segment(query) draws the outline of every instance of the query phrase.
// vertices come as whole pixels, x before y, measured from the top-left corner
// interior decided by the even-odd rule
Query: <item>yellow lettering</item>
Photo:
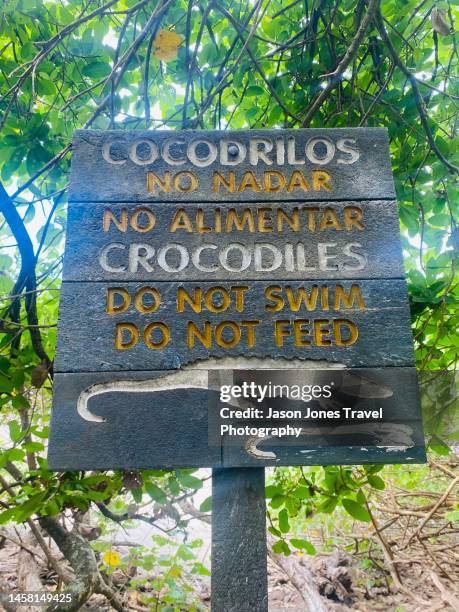
[[[127,215],[127,211],[124,207],[121,211],[120,220],[118,220],[111,209],[104,209],[103,218],[103,231],[108,232],[110,228],[110,223],[113,223],[119,231],[126,232],[127,228],[127,222],[128,218]]]
[[[211,227],[205,225],[204,215],[204,211],[201,209],[199,209],[196,214],[196,226],[198,233],[208,233],[212,231]]]
[[[249,290],[249,286],[232,286],[231,289],[235,294],[236,298],[236,311],[239,312],[243,312],[244,310],[244,296],[245,292]]]
[[[291,332],[290,329],[290,320],[276,320],[274,324],[275,326],[275,342],[277,347],[283,347],[283,338],[289,336]]]
[[[131,299],[129,293],[126,289],[122,288],[110,288],[107,290],[106,307],[106,313],[112,315],[121,313],[127,310],[130,305]],[[115,304],[116,296],[121,297],[121,303],[117,305]]]
[[[298,319],[294,321],[293,328],[294,326],[294,342],[295,346],[303,347],[312,345],[310,339],[305,339],[304,336],[310,336],[309,324],[309,320]]]
[[[261,191],[261,187],[258,183],[256,178],[252,171],[246,171],[243,175],[242,179],[238,187],[238,192],[241,192],[245,190],[250,188],[254,191],[259,192]]]
[[[213,176],[212,188],[213,192],[220,192],[220,186],[226,187],[224,188],[231,193],[235,192],[236,188],[235,187],[235,172],[231,170],[228,174],[229,178],[228,182],[223,175],[216,171],[214,171]]]
[[[256,345],[255,344],[255,334],[254,330],[257,325],[259,325],[260,321],[254,320],[256,321],[243,321],[241,322],[241,326],[246,328],[247,330],[247,348],[251,348]]]
[[[319,191],[323,189],[328,192],[332,191],[332,187],[330,183],[331,179],[331,175],[327,172],[322,170],[314,170],[312,173],[313,183],[313,187],[314,191]]]
[[[349,346],[355,343],[358,338],[358,330],[356,325],[351,321],[344,319],[337,319],[333,321],[333,330],[335,341],[336,346]],[[342,328],[347,328],[349,332],[349,338],[343,339]]]
[[[197,188],[198,184],[198,180],[195,174],[189,171],[183,171],[178,173],[174,176],[173,183],[174,188],[179,192],[188,193],[193,191]]]
[[[171,224],[170,228],[170,232],[175,232],[180,229],[182,229],[190,233],[193,231],[192,225],[187,213],[184,209],[179,209],[174,215]]]
[[[164,179],[162,179],[155,173],[151,171],[147,171],[147,192],[151,193],[155,191],[157,185],[163,192],[168,193],[170,192],[171,180],[171,173],[167,170],[164,175]]]
[[[314,343],[318,346],[329,346],[332,344],[330,339],[327,338],[330,334],[330,328],[324,326],[329,326],[330,321],[327,319],[315,319],[313,325]]]
[[[206,293],[205,298],[205,305],[210,312],[216,313],[225,311],[228,307],[231,302],[231,299],[226,289],[222,287],[211,287]],[[213,299],[216,294],[217,298],[217,306],[214,302]]]
[[[257,210],[258,214],[258,231],[261,233],[270,233],[273,231],[272,220],[272,208],[261,208]]]
[[[192,322],[187,322],[187,344],[188,348],[193,348],[195,344],[195,336],[205,348],[210,348],[212,343],[212,331],[210,322],[204,322],[204,332],[202,333],[198,328],[196,324]]]
[[[282,310],[284,306],[284,301],[280,294],[278,293],[282,293],[282,288],[279,286],[268,286],[264,291],[265,298],[275,303],[273,305],[269,304],[265,305],[265,310],[269,312],[277,312]]]
[[[179,287],[177,291],[177,312],[183,312],[185,307],[185,303],[187,303],[195,313],[201,313],[202,289],[200,288],[194,288],[194,297],[191,297],[185,288]]]
[[[129,323],[117,323],[115,329],[115,349],[120,350],[126,350],[132,348],[137,343],[139,336],[139,332],[135,324]],[[125,340],[125,332],[127,332],[128,336]]]
[[[285,187],[285,177],[281,172],[277,171],[264,171],[264,192],[278,192]],[[272,179],[277,179],[273,184]]]
[[[306,192],[310,190],[310,186],[300,170],[293,171],[287,186],[287,192],[291,192],[295,189],[301,189]]]
[[[316,222],[315,213],[319,212],[319,207],[309,207],[304,209],[306,213],[307,217],[308,229],[309,231],[314,232],[316,229]]]
[[[355,308],[355,302],[360,310],[365,309],[364,301],[359,286],[354,284],[351,286],[348,294],[346,294],[346,291],[343,286],[338,284],[335,288],[334,297],[334,303],[333,308],[337,311],[343,308]]]
[[[148,208],[143,207],[135,210],[131,217],[130,224],[132,228],[136,231],[140,233],[144,233],[149,231],[154,228],[156,222],[156,218],[154,213]],[[146,225],[139,225],[139,217],[145,214],[147,221]]]
[[[137,291],[135,296],[134,303],[137,310],[141,313],[151,313],[156,311],[159,307],[161,303],[161,298],[159,292],[155,288],[149,287],[143,287]],[[144,303],[144,296],[149,296],[153,302],[149,305]]]
[[[251,233],[255,232],[255,225],[252,210],[248,208],[244,209],[241,215],[240,219],[236,210],[231,208],[228,212],[226,216],[225,229],[226,232],[231,232],[233,225],[236,229],[240,231],[244,230],[245,225],[249,226],[248,227],[248,231]]]
[[[163,348],[169,343],[170,339],[170,331],[167,325],[161,322],[153,322],[146,326],[143,336],[144,336],[144,341],[147,347],[151,349],[158,350]],[[161,335],[160,340],[156,342],[153,339],[153,334],[155,330],[159,331]]]
[[[323,211],[319,231],[323,231],[325,229],[330,229],[332,228],[341,232],[342,228],[334,211],[330,208],[325,208]]]
[[[299,212],[298,208],[294,208],[291,217],[287,214],[287,212],[281,209],[277,209],[277,228],[279,232],[282,232],[284,228],[284,219],[292,230],[298,232],[300,228]]]
[[[285,291],[289,303],[290,309],[294,312],[299,311],[301,307],[303,302],[304,302],[307,311],[312,311],[316,309],[318,294],[318,288],[315,284],[311,289],[311,295],[308,294],[307,290],[303,287],[299,287],[296,291],[291,288],[293,287],[287,286]]]
[[[227,349],[232,348],[238,344],[241,338],[241,330],[235,322],[231,321],[223,321],[216,326],[215,333],[215,339],[218,345],[223,348]],[[226,341],[223,336],[225,329],[231,330],[232,338]]]
[[[348,206],[344,208],[344,221],[347,231],[351,231],[354,226],[360,231],[364,229],[364,225],[361,221],[363,217],[363,211],[358,207],[352,206]]]

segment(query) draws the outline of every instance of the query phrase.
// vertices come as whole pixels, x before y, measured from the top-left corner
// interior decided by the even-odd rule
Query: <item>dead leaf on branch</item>
[[[179,47],[183,40],[182,36],[172,31],[162,29],[157,32],[154,42],[154,54],[159,60],[168,61],[174,60],[177,56]]]
[[[43,361],[33,369],[31,376],[31,382],[34,387],[39,388],[44,384],[47,379],[49,372],[49,367],[45,361]]]
[[[433,8],[431,14],[431,20],[432,26],[434,31],[444,36],[448,35],[450,32],[450,26],[446,20],[446,16],[444,12],[437,8]]]

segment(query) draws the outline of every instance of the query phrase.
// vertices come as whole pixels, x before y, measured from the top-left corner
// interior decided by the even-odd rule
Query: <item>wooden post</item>
[[[265,499],[265,479],[264,468],[219,468],[212,471],[212,569],[211,606],[212,612],[268,612],[267,580],[266,508]]]

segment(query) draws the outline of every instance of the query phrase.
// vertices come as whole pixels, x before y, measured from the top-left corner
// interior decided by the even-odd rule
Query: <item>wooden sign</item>
[[[387,130],[379,128],[351,128],[347,129],[259,130],[225,132],[213,131],[144,131],[114,132],[81,130],[75,132],[72,169],[71,200],[81,202],[203,202],[317,200],[393,199],[395,195],[388,151]]]
[[[404,279],[397,212],[385,130],[371,128],[221,132],[167,131],[119,132],[77,131],[75,137],[55,372],[55,387],[49,458],[51,469],[80,469],[321,464],[325,463],[420,462],[424,453],[406,286]],[[380,423],[363,415],[352,431],[317,418],[302,427],[297,440],[262,440],[255,455],[250,437],[212,436],[213,417],[221,411],[219,375],[230,373],[233,381],[260,370],[270,370],[274,378],[287,369],[297,384],[312,385],[318,370],[337,385],[334,393],[366,414],[381,409]],[[344,392],[355,375],[372,387],[375,395],[351,397]],[[366,433],[376,424],[370,441]],[[315,397],[309,407],[319,409]]]

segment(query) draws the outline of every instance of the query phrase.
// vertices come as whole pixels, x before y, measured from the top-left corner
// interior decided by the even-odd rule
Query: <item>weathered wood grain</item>
[[[263,200],[277,201],[288,200],[371,199],[394,198],[395,194],[390,165],[387,130],[380,128],[257,130],[224,132],[214,131],[102,131],[80,130],[74,134],[70,200],[75,201],[122,201],[129,202],[170,201],[259,201],[262,194],[251,188],[242,189],[240,185],[244,172],[252,171],[259,184],[263,184],[265,171],[285,172],[288,181],[292,171],[302,171],[310,184],[312,170],[324,170],[331,175],[331,190],[315,190],[311,184],[308,192],[302,189],[263,191]],[[295,157],[288,160],[287,150],[283,161],[272,153],[266,154],[272,163],[259,159],[252,165],[248,159],[237,165],[222,165],[219,157],[207,167],[195,167],[186,159],[181,148],[171,153],[173,161],[185,159],[184,164],[174,165],[167,164],[161,155],[155,160],[155,146],[161,151],[165,141],[179,138],[187,146],[198,139],[206,139],[220,148],[222,140],[238,141],[247,148],[250,140],[256,138],[271,141],[295,139]],[[147,192],[147,172],[152,171],[163,179],[166,170],[173,174],[193,170],[198,182],[197,188],[188,192],[180,192],[172,188],[168,194],[156,189],[155,193]],[[213,171],[224,173],[234,172],[236,184],[242,190],[231,193],[225,190],[212,192]],[[306,145],[314,138],[327,139],[328,144],[324,151],[316,146],[312,161],[305,156]],[[359,158],[353,162],[352,153],[339,152],[336,148],[339,140],[344,140],[359,151]],[[208,146],[203,152],[197,151],[202,160],[208,155]],[[323,164],[321,158],[327,159],[334,152],[330,162]]]
[[[301,287],[311,293],[313,285],[329,287],[329,311],[319,299],[313,312],[308,312],[304,305],[295,313],[286,308],[279,312],[268,312],[265,304],[274,304],[265,297],[266,282],[254,282],[239,284],[222,282],[217,285],[227,291],[233,291],[228,309],[219,313],[209,312],[205,307],[201,313],[196,313],[186,304],[183,312],[177,313],[177,293],[180,286],[189,293],[200,287],[204,293],[216,285],[209,283],[160,283],[152,284],[126,283],[118,284],[96,283],[64,283],[62,288],[59,321],[59,334],[55,368],[58,372],[108,371],[158,369],[173,369],[212,357],[243,356],[313,359],[342,363],[349,367],[370,366],[405,366],[413,364],[412,340],[405,282],[401,280],[361,281],[355,284],[360,288],[364,309],[358,309],[356,301],[352,308],[342,308],[336,312],[332,310],[336,286],[340,284],[349,295],[352,283],[348,281],[319,283],[291,281],[286,283],[276,280],[273,284],[284,296],[289,286],[294,296]],[[284,338],[284,345],[276,347],[274,340],[274,320],[288,321],[338,318],[353,320],[358,327],[359,337],[352,346],[334,346],[335,339],[331,336],[332,346],[294,346],[293,331]],[[248,346],[248,328],[244,326],[239,344],[229,349],[214,344],[208,349],[197,339],[193,348],[186,345],[186,327],[189,322],[194,322],[202,331],[207,320],[214,332],[216,325],[227,321],[240,322],[255,321],[255,345]],[[126,291],[132,296],[145,287],[156,288],[161,295],[161,304],[154,313],[140,313],[131,305],[125,312],[110,315],[105,313],[107,290],[116,286]],[[142,338],[145,327],[154,322],[164,323],[170,328],[170,342],[161,349],[149,349]],[[115,350],[115,329],[117,323],[132,323],[140,329],[139,341],[134,347],[126,350]],[[238,312],[234,288],[245,285],[243,312]],[[221,338],[226,342],[231,341],[231,329],[221,327]],[[220,290],[212,296],[215,306],[224,307]],[[154,342],[159,342],[161,338],[159,332]]]
[[[212,608],[215,612],[268,612],[267,575],[266,510],[264,469],[214,469],[212,473]]]
[[[399,220],[395,200],[352,202],[287,202],[271,205],[266,203],[205,205],[168,203],[147,205],[95,203],[69,206],[63,279],[73,281],[100,280],[121,281],[250,279],[275,278],[283,279],[344,278],[403,278],[404,274],[399,235]],[[130,263],[130,254],[146,255],[146,249],[154,249],[145,262]],[[158,263],[158,256],[167,245],[172,245],[166,257],[167,267]],[[250,265],[238,271],[242,267],[241,245],[250,255]],[[225,248],[237,244],[236,249],[230,252],[227,263],[221,261]],[[366,261],[357,260],[350,252],[362,254]],[[187,224],[186,228],[173,230],[176,223]],[[193,259],[199,248],[203,249],[196,264]],[[256,260],[257,249],[261,257],[261,266]],[[319,253],[330,254],[326,262]],[[237,218],[241,224],[242,230],[236,229]],[[285,212],[295,229],[285,220]],[[304,264],[299,258],[303,252],[305,259]],[[186,248],[182,255],[176,248]],[[223,231],[215,232],[220,223]],[[186,264],[181,270],[181,257]]]
[[[297,439],[268,439],[247,445],[247,437],[214,439],[208,427],[212,427],[219,377],[212,372],[207,386],[205,371],[188,370],[184,372],[169,371],[118,372],[75,374],[56,374],[48,461],[50,469],[58,470],[178,468],[185,467],[300,465],[419,462],[425,460],[415,373],[414,368],[384,368],[380,370],[368,368],[350,371],[281,371],[244,373],[246,380],[269,376],[275,381],[282,376],[286,384],[323,382],[327,379],[342,387],[348,375],[350,379],[346,384],[354,387],[353,377],[359,376],[392,390],[393,396],[374,401],[383,407],[385,438],[381,441],[370,433],[381,431],[381,424],[372,422],[368,434],[362,435],[362,422],[349,422],[350,430],[339,435],[329,430],[327,422],[309,421],[303,424],[309,431]],[[349,392],[336,394],[336,400],[343,405],[369,408],[372,400],[351,398]],[[79,408],[78,400],[82,394],[87,396],[86,411]],[[178,375],[183,381],[182,387],[169,377]],[[232,372],[234,381],[239,380],[242,372]],[[259,421],[256,426],[266,425]]]
[[[353,423],[345,418],[344,413],[340,418],[318,419],[307,418],[307,410],[339,410],[343,407],[349,407],[353,409],[370,411],[382,408],[382,418],[369,419],[355,423],[367,422],[394,423],[420,420],[419,393],[416,369],[412,367],[387,367],[377,368],[368,367],[364,368],[338,369],[232,370],[232,384],[241,386],[244,382],[272,389],[276,386],[276,397],[268,394],[262,399],[248,402],[264,411],[264,418],[258,422],[257,426],[274,425],[278,418],[267,419],[268,408],[275,410],[301,410],[305,419],[301,425],[308,428],[339,426]],[[211,417],[217,417],[213,424],[238,422],[237,418],[218,418],[220,408],[245,406],[244,400],[232,398],[227,402],[221,400],[219,394],[214,394],[209,397],[211,409]],[[219,389],[230,383],[225,370],[210,370],[208,374],[208,384],[210,389]],[[285,385],[304,391],[304,399],[285,396]],[[318,397],[311,395],[313,389],[328,387],[330,391],[330,397],[326,397],[329,393],[325,393]],[[295,420],[290,417],[283,422]],[[241,418],[241,422],[249,419]]]
[[[174,391],[147,393],[111,391],[92,397],[88,402],[88,409],[92,414],[105,418],[106,423],[84,420],[77,411],[77,401],[81,393],[96,384],[128,380],[133,381],[156,380],[167,372],[118,372],[83,374],[56,374],[54,381],[54,395],[48,459],[50,470],[135,469],[217,466],[221,464],[221,450],[217,447],[210,447],[207,442],[208,428],[207,390],[203,389],[181,389]]]
[[[272,466],[327,465],[353,465],[376,464],[411,464],[426,463],[424,440],[422,436],[422,422],[412,423],[415,434],[415,445],[410,448],[371,446],[367,444],[332,446],[322,445],[319,437],[309,439],[305,444],[306,448],[298,447],[277,446],[273,440],[268,440],[258,445],[258,449],[264,452],[275,453],[276,459],[266,459],[261,460],[249,455],[244,451],[232,445],[225,446],[223,452],[223,465],[235,467],[255,467],[262,464],[266,467]]]
[[[397,213],[386,129],[348,128],[344,129],[218,131],[77,131],[74,138],[69,213],[55,370],[55,388],[48,465],[56,470],[228,467],[414,462],[425,461],[406,289],[403,272]],[[208,401],[215,397],[215,383],[206,389],[206,365],[214,367],[224,358],[273,358],[281,363],[314,360],[347,366],[354,378],[371,374],[382,388],[393,390],[384,397],[385,420],[342,430],[330,423],[306,422],[299,440],[234,440],[209,437]],[[254,498],[240,495],[242,473],[223,470],[214,501],[214,524],[220,513],[226,524],[216,528],[216,565],[236,562],[230,545],[225,552],[220,544],[240,524],[231,522],[242,504],[258,503],[263,495],[260,478],[254,480]],[[238,231],[237,222],[216,233],[211,220],[217,207],[225,219],[230,210],[263,216],[261,224],[251,228],[247,220]],[[279,208],[292,217],[295,207],[305,216],[295,232],[284,219],[282,231],[270,221],[270,210]],[[359,331],[354,344],[340,347],[333,320],[351,321]],[[334,291],[341,286],[348,295],[352,285],[360,287],[361,298],[334,307]],[[362,211],[362,226],[344,227],[343,212],[352,205]],[[366,407],[378,405],[378,398],[356,399],[341,391],[339,403]],[[194,229],[171,231],[172,217],[182,208]],[[340,229],[330,223],[317,232],[318,217],[328,208],[341,222]],[[214,599],[229,607],[224,584],[213,579]],[[161,349],[153,347],[162,335],[150,328],[156,324],[171,334]],[[264,554],[262,545],[243,554],[256,565]],[[190,297],[177,310],[177,293],[185,289]],[[121,350],[127,336],[139,335],[132,347]],[[332,376],[329,371],[304,374],[305,379]],[[248,586],[240,600],[250,602],[255,590]],[[178,253],[190,255],[182,269],[178,269]],[[192,293],[202,290],[203,297],[191,308]],[[300,289],[306,289],[307,299],[294,304]],[[194,323],[196,332],[191,343],[186,330]],[[296,375],[284,371],[277,375],[284,381]],[[205,346],[206,327],[211,328],[210,346]],[[115,347],[116,328],[122,324],[124,328]],[[270,268],[270,253],[282,258]],[[365,255],[366,261],[357,265],[356,253]],[[113,222],[103,224],[104,209]],[[228,519],[227,504],[233,504],[234,511]],[[109,289],[115,297],[107,309]],[[275,337],[276,321],[284,321]],[[280,294],[286,303],[277,309]],[[317,285],[317,304],[311,296]],[[257,518],[253,530],[262,529]],[[121,298],[130,302],[120,309]],[[248,252],[250,263],[241,264]],[[164,255],[164,247],[176,245]]]
[[[256,441],[248,436],[232,436],[227,433],[220,440],[223,446],[223,464],[231,466],[238,465],[320,465],[346,463],[376,463],[425,462],[424,438],[420,412],[420,403],[416,371],[414,367],[396,368],[387,367],[326,371],[299,370],[281,371],[235,371],[233,375],[235,383],[254,381],[258,384],[299,385],[320,385],[331,384],[333,391],[330,399],[312,400],[301,406],[302,402],[287,399],[271,398],[255,406],[270,407],[276,410],[301,410],[307,417],[307,406],[312,410],[328,410],[341,412],[341,418],[265,419],[239,420],[218,418],[220,407],[224,405],[215,395],[210,395],[211,402],[216,402],[210,415],[212,440],[217,440],[216,430],[223,422],[239,427],[244,424],[253,427],[279,427],[287,425],[303,429],[301,435],[278,438],[260,438]],[[382,417],[350,418],[345,416],[344,407],[360,411],[369,411],[381,409]],[[209,373],[209,387],[217,387],[221,374],[217,371]]]

